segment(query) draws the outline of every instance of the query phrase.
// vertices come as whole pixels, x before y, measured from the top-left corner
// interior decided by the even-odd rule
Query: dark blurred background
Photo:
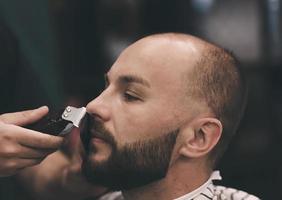
[[[134,0],[85,0],[81,1],[73,0],[12,0],[6,1],[0,0],[0,84],[1,88],[0,111],[2,113],[34,108],[41,105],[48,105],[55,108],[71,105],[80,106],[85,104],[99,94],[104,85],[103,76],[120,52],[129,44],[145,35],[163,32],[182,32],[196,35],[232,50],[241,59],[249,86],[249,98],[247,110],[238,134],[234,139],[219,167],[224,179],[220,184],[244,190],[257,195],[263,199],[282,199],[282,132],[280,128],[282,121],[282,31],[281,0]],[[10,200],[19,199],[29,199],[29,196],[20,196],[21,188],[16,182],[14,177],[0,178],[0,199]]]

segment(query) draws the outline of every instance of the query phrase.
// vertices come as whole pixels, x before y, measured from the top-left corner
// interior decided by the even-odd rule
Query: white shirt
[[[243,191],[234,189],[235,188],[227,188],[223,186],[217,186],[213,185],[213,180],[220,180],[222,179],[220,175],[219,171],[214,171],[211,175],[209,179],[202,185],[193,191],[178,198],[174,199],[175,200],[259,200],[259,198],[253,195],[251,195]],[[121,192],[111,192],[98,199],[101,200],[124,200],[124,199]]]

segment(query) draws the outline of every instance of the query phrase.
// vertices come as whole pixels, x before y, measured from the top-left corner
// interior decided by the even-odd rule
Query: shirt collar
[[[189,193],[174,200],[188,200],[196,197],[202,193],[208,195],[212,195],[213,187],[212,181],[215,180],[221,180],[222,178],[219,171],[214,171],[211,175],[209,179],[202,185],[193,191]],[[208,193],[210,194],[207,194]]]

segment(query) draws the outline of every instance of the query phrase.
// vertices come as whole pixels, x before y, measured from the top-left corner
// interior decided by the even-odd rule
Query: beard
[[[87,132],[85,132],[81,135],[86,154],[83,160],[82,167],[82,172],[90,183],[107,187],[113,190],[127,190],[145,185],[165,177],[170,163],[172,151],[176,141],[179,130],[177,130],[166,133],[159,137],[151,139],[133,142],[134,143],[126,144],[118,149],[116,141],[110,132],[105,129],[100,121],[96,121],[92,118],[91,118],[88,125]],[[91,155],[95,154],[96,150],[95,147],[90,148],[90,136],[89,131],[94,133],[94,137],[97,137],[103,140],[111,146],[111,153],[108,159],[103,161],[98,162],[92,159],[91,160]]]

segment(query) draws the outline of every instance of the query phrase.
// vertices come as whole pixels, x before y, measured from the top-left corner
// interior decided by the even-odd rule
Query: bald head
[[[162,59],[164,64],[166,63],[174,65],[172,67],[186,67],[181,65],[175,65],[181,62],[187,66],[188,62],[190,67],[192,67],[200,57],[202,52],[209,44],[193,36],[183,34],[167,33],[165,34],[159,34],[148,36],[139,40],[131,45],[122,54],[132,51],[134,49],[138,50],[139,53],[141,50],[143,55],[142,60],[147,58],[150,60],[154,60],[158,58]],[[136,53],[136,51],[133,52]]]
[[[153,45],[155,42],[165,44],[161,51],[164,54],[168,54],[165,59],[173,57],[178,59],[177,67],[173,62],[176,71],[179,68],[186,69],[185,77],[186,81],[183,85],[184,93],[195,102],[203,102],[202,106],[206,106],[213,112],[214,116],[220,120],[223,125],[223,132],[220,141],[212,152],[211,155],[212,160],[215,161],[222,155],[237,129],[245,108],[246,100],[246,87],[239,68],[239,64],[235,57],[228,51],[220,47],[190,35],[174,33],[168,33],[149,36],[139,41],[140,44]],[[169,54],[174,51],[173,55]]]

